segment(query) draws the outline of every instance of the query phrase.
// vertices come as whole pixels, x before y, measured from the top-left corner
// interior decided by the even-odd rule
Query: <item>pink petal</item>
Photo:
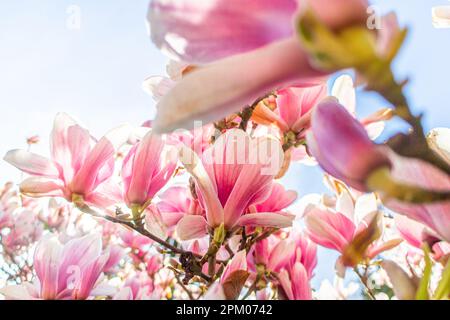
[[[293,19],[297,6],[296,0],[247,0],[244,6],[240,0],[221,0],[215,1],[193,0],[170,1],[156,0],[151,3],[148,14],[152,39],[154,43],[165,51],[185,61],[192,63],[201,63],[210,62],[231,55],[255,49],[282,38],[288,37],[293,34]]]
[[[52,177],[56,178],[60,175],[58,169],[53,162],[44,157],[31,153],[27,151],[19,150],[11,150],[5,155],[4,160],[19,169],[27,173],[32,175]]]
[[[220,226],[224,219],[224,215],[223,208],[217,196],[217,190],[216,188],[197,155],[194,151],[186,147],[182,146],[180,150],[180,159],[188,172],[192,175],[195,180],[205,207],[208,224],[212,227]]]
[[[395,224],[398,231],[405,240],[411,245],[415,247],[420,249],[422,245],[422,235],[425,227],[424,225],[406,217],[401,215],[395,215],[394,220],[395,218]]]
[[[282,267],[289,263],[290,259],[295,251],[295,242],[288,240],[280,240],[277,244],[272,250],[270,254],[269,259],[268,269],[274,271],[278,271]]]
[[[160,137],[149,132],[138,145],[132,158],[132,170],[129,185],[126,190],[128,195],[126,195],[128,203],[142,205],[148,201],[149,199],[148,191],[152,182],[152,178],[155,172],[158,168],[160,162],[159,158],[164,147],[164,142]]]
[[[305,223],[307,227],[308,234],[313,241],[322,246],[342,252],[352,239],[356,228],[353,222],[346,217],[346,216],[339,213],[335,213],[325,210],[314,208],[305,215]]]
[[[109,255],[108,253],[99,257],[93,261],[88,264],[82,271],[82,275],[81,282],[79,289],[73,293],[73,298],[79,300],[83,300],[88,298],[95,285],[101,274],[107,262],[108,262]]]
[[[197,215],[186,215],[178,222],[176,231],[178,236],[181,240],[188,240],[200,238],[204,237],[207,233],[207,224],[205,218],[201,216]]]
[[[104,166],[112,159],[115,153],[114,147],[109,138],[103,137],[94,147],[86,158],[85,162],[83,165],[74,177],[71,184],[71,188],[73,192],[82,195],[88,194],[94,190],[105,177],[103,177],[99,182],[98,177],[99,173]],[[111,170],[109,174],[113,174]]]
[[[294,216],[281,213],[254,213],[250,214],[246,214],[240,217],[237,224],[241,226],[256,226],[267,227],[280,228],[284,228],[292,226],[293,221],[295,217]]]
[[[72,180],[74,173],[72,166],[72,157],[69,146],[69,136],[68,132],[69,128],[78,125],[74,119],[64,113],[58,113],[55,118],[53,127],[50,138],[50,149],[53,160],[61,166],[63,177],[65,182],[69,182]]]
[[[24,180],[20,185],[20,191],[25,195],[32,197],[63,197],[65,196],[63,188],[60,181],[41,177],[31,177]]]
[[[220,279],[220,282],[223,283],[228,279],[226,278],[234,272],[239,270],[243,270],[246,271],[247,269],[247,254],[245,250],[240,250],[242,251],[237,252],[232,259],[227,265],[225,268],[223,273]]]
[[[421,160],[410,158],[405,158],[397,155],[392,152],[388,154],[392,164],[391,175],[397,181],[404,184],[415,186],[429,190],[446,192],[450,191],[450,177],[445,173],[433,166]],[[392,210],[404,215],[427,226],[438,234],[442,240],[450,241],[450,201],[446,201],[427,204],[412,204],[393,200],[387,202],[384,204]]]
[[[209,122],[223,118],[231,113],[239,110],[271,91],[299,83],[308,84],[317,83],[317,78],[323,74],[315,70],[310,66],[307,56],[296,39],[288,39],[248,53],[228,58],[189,73],[165,96],[158,102],[158,114],[154,125],[154,129],[161,132],[167,132],[181,127],[192,128],[194,120],[201,120]],[[216,81],[219,74],[221,81]]]
[[[309,279],[305,268],[301,263],[297,262],[292,268],[291,273],[291,281],[292,285],[293,297],[297,300],[312,300],[312,291],[309,283]]]
[[[389,163],[382,151],[373,144],[362,125],[344,108],[334,99],[334,98],[330,98],[321,103],[314,109],[311,122],[312,126],[312,130],[307,134],[308,146],[312,154],[317,160],[323,169],[333,176],[342,180],[352,187],[360,190],[365,189],[364,182],[368,174],[375,168]]]
[[[91,235],[88,235],[81,238],[76,238],[71,240],[65,244],[62,253],[61,263],[59,268],[60,272],[58,280],[59,286],[59,291],[64,290],[68,285],[68,279],[74,276],[80,275],[83,265],[96,259],[100,256],[102,249],[102,244],[101,237],[95,233]],[[78,281],[75,285],[75,286],[79,285]],[[81,279],[77,280],[81,282]]]
[[[305,4],[302,8],[308,8],[312,9],[322,22],[333,28],[339,28],[356,23],[362,24],[365,26],[367,19],[367,14],[368,0],[307,0]]]
[[[38,244],[34,256],[34,267],[37,277],[39,278],[41,290],[41,297],[44,299],[55,299],[58,293],[58,284],[59,268],[62,251],[62,247],[56,238],[43,238]]]

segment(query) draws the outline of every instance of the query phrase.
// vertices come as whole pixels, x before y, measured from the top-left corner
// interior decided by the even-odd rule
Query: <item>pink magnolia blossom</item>
[[[297,192],[292,190],[286,190],[283,185],[277,182],[273,182],[271,190],[269,196],[265,200],[254,205],[249,207],[249,212],[278,212],[285,211],[297,198]]]
[[[418,159],[401,157],[386,147],[374,144],[368,136],[362,125],[355,119],[340,105],[333,99],[329,99],[317,106],[312,115],[312,130],[307,134],[308,145],[311,152],[325,171],[355,188],[361,190],[366,190],[365,181],[370,173],[375,169],[382,166],[388,166],[393,179],[407,185],[440,192],[450,192],[450,176],[430,164]],[[434,231],[441,239],[450,241],[450,201],[419,204],[412,204],[396,200],[390,199],[384,202],[389,208],[424,224]],[[449,149],[444,144],[438,144],[434,146],[442,152]]]
[[[283,158],[283,154],[278,142],[267,138],[252,139],[242,130],[234,129],[228,131],[217,139],[214,145],[204,152],[200,159],[191,149],[183,148],[181,159],[187,169],[195,180],[200,203],[205,210],[205,217],[198,215],[187,215],[180,220],[177,227],[178,236],[185,240],[204,236],[209,228],[214,229],[224,223],[226,231],[233,231],[236,226],[257,226],[286,227],[291,225],[292,217],[284,213],[263,212],[243,214],[250,206],[264,200],[268,197],[271,190],[273,178],[279,170]]]
[[[36,213],[27,209],[22,209],[24,210],[20,211],[15,215],[11,217],[10,232],[6,235],[2,237],[2,243],[5,249],[11,252],[26,246],[39,240],[43,234],[44,228],[42,224],[38,221]]]
[[[343,190],[338,196],[335,209],[322,206],[311,206],[306,212],[304,217],[307,228],[307,233],[311,240],[324,247],[338,251],[342,254],[346,254],[346,250],[356,237],[367,229],[369,225],[378,213],[378,206],[376,198],[374,194],[366,194],[358,197],[355,202],[349,191]],[[380,239],[371,243],[363,254],[364,258],[372,259],[382,252],[391,249],[399,244],[401,240],[397,239],[386,240]],[[382,228],[382,224],[378,227]]]
[[[9,299],[43,299],[47,300],[62,299],[74,299],[83,300],[89,298],[95,288],[109,257],[108,253],[102,253],[102,245],[101,238],[96,235],[88,235],[81,238],[77,238],[70,241],[63,245],[55,238],[46,237],[41,240],[36,248],[34,259],[34,266],[37,277],[37,284],[26,283],[16,286],[11,286],[3,288],[1,293]]]
[[[255,0],[247,1],[244,7],[239,0],[199,1],[168,1],[156,0],[151,3],[148,16],[153,41],[165,51],[187,62],[200,64],[214,62],[187,75],[159,101],[155,129],[161,131],[169,131],[185,125],[192,126],[191,119],[211,121],[219,119],[238,110],[271,91],[297,84],[306,84],[317,83],[317,78],[324,75],[312,67],[299,41],[295,38],[294,20],[299,10],[307,3],[294,0]],[[365,22],[367,2],[363,0],[344,1],[340,0],[307,1],[322,21],[332,28],[338,28],[349,24]],[[217,73],[221,75],[221,81],[215,81]]]
[[[428,233],[430,232],[425,225],[408,218],[402,215],[396,215],[394,219],[396,227],[402,238],[406,240],[408,244],[417,249],[417,253],[422,251],[424,243],[430,242],[433,258],[437,261],[448,259],[450,255],[450,243],[444,241],[440,241],[436,239]]]
[[[313,242],[305,235],[294,228],[290,235],[290,239],[295,242],[295,250],[291,258],[290,264],[293,265],[298,262],[302,264],[307,272],[308,278],[312,278],[314,274],[314,270],[317,265],[317,245]]]
[[[177,160],[172,148],[166,145],[164,140],[160,137],[150,132],[144,136],[141,142],[135,145],[124,159],[122,171],[122,177],[124,184],[124,199],[129,207],[137,206],[141,210],[145,209],[158,191],[166,184],[173,174],[176,167]]]
[[[161,201],[156,204],[161,213],[162,218],[166,226],[170,228],[175,227],[181,218],[185,215],[204,215],[204,211],[197,200],[193,199],[188,188],[179,186],[174,186],[169,188],[160,194],[159,197]]]
[[[287,299],[292,300],[312,300],[312,290],[309,282],[309,278],[307,272],[305,268],[300,262],[296,262],[291,266],[281,271],[278,276],[279,281],[284,294]]]
[[[308,148],[324,170],[336,178],[345,181],[348,185],[357,189],[364,190],[365,179],[372,170],[378,167],[389,163],[386,155],[371,141],[362,125],[342,106],[338,103],[336,99],[330,97],[321,103],[313,110],[311,124],[311,129],[307,134]]]
[[[13,214],[16,209],[20,207],[20,200],[17,192],[14,187],[12,183],[6,183],[0,190],[0,230],[6,227],[11,226],[13,217]]]
[[[291,131],[296,134],[309,127],[310,117],[312,108],[326,96],[326,85],[322,84],[309,87],[291,87],[277,91],[276,108],[273,112],[268,106],[259,104],[256,111],[258,113],[258,117],[264,118],[265,123],[273,123],[280,129],[282,133],[287,133]]]
[[[20,188],[23,194],[34,197],[62,197],[71,202],[74,196],[82,197],[85,202],[106,206],[115,203],[98,189],[113,175],[115,149],[122,143],[123,128],[112,131],[97,142],[93,140],[88,131],[80,126],[66,114],[61,113],[56,116],[50,142],[51,155],[50,159],[22,150],[13,150],[8,152],[4,159],[21,170],[31,175],[21,183]]]
[[[264,270],[267,272],[277,272],[291,262],[291,258],[295,252],[296,246],[294,242],[286,239],[281,240],[275,237],[270,237],[257,242],[255,245],[254,254],[254,259],[255,267],[264,266]]]
[[[113,296],[113,300],[160,300],[163,295],[163,291],[160,287],[156,286],[154,280],[149,277],[146,273],[141,272],[127,279],[122,288]]]

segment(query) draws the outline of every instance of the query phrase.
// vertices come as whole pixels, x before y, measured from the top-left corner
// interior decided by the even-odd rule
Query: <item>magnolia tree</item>
[[[344,275],[355,273],[366,299],[448,299],[450,295],[450,129],[441,128],[425,133],[419,116],[413,114],[403,93],[404,82],[398,82],[390,67],[407,33],[398,26],[395,14],[373,18],[365,0],[257,0],[181,1],[153,0],[148,13],[152,41],[176,60],[167,65],[168,77],[150,77],[143,85],[157,101],[157,118],[137,128],[126,125],[115,128],[98,140],[68,115],[57,114],[51,136],[49,158],[22,150],[10,150],[3,159],[25,173],[19,187],[9,182],[0,189],[0,218],[2,295],[8,299],[347,299],[355,289],[344,286]],[[328,193],[308,195],[299,200],[296,191],[288,190],[280,183],[294,161],[322,167]],[[355,87],[351,75],[342,75],[331,85],[327,77],[343,69],[353,69],[361,86],[382,96],[391,106],[363,119],[356,118]],[[319,261],[336,269],[335,281],[313,288],[318,246],[339,252],[339,259]],[[398,133],[381,144],[374,142],[392,117],[403,119],[410,127],[409,133]],[[38,140],[34,136],[28,140],[30,146]]]

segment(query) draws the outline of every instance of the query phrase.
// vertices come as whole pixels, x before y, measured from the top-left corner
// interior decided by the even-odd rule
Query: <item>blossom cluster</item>
[[[438,128],[425,135],[420,119],[409,110],[409,104],[390,67],[407,32],[399,27],[394,13],[384,17],[380,31],[365,28],[367,2],[362,0],[278,0],[248,0],[243,7],[238,0],[216,1],[181,1],[153,0],[148,15],[153,43],[176,59],[168,64],[166,76],[153,76],[144,81],[144,88],[157,101],[157,118],[140,126],[120,125],[98,139],[67,114],[57,114],[51,134],[48,158],[26,150],[10,150],[3,159],[27,175],[18,186],[7,182],[0,191],[0,221],[1,257],[0,280],[4,280],[0,293],[7,299],[282,299],[297,300],[350,298],[354,291],[342,281],[352,271],[360,283],[363,296],[369,299],[448,299],[450,295],[450,129]],[[300,163],[322,167],[327,193],[302,196],[282,185],[284,176],[292,178],[292,167]],[[380,93],[391,106],[359,120],[356,111],[356,86],[350,73],[341,75],[331,84],[330,75],[345,69],[353,69],[367,89]],[[384,143],[375,143],[392,117],[400,117],[412,127],[408,134],[399,133]],[[331,263],[336,275],[334,283],[324,282],[318,287],[312,286],[318,263]],[[337,261],[317,261],[318,246],[338,252]]]

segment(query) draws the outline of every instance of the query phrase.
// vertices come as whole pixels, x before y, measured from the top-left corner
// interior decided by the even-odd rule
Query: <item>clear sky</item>
[[[11,148],[24,148],[26,136],[40,134],[43,142],[32,150],[46,154],[48,149],[48,136],[55,113],[63,110],[76,118],[98,136],[120,123],[127,122],[137,125],[153,117],[155,112],[153,100],[142,91],[141,83],[149,75],[164,74],[166,59],[150,42],[145,22],[148,0],[70,0],[39,0],[2,0],[0,4],[0,157]],[[425,124],[427,129],[450,125],[450,108],[446,105],[450,99],[449,77],[450,73],[450,29],[433,29],[431,22],[431,7],[437,5],[450,5],[446,0],[378,0],[372,2],[380,8],[381,12],[396,11],[402,24],[411,27],[407,42],[395,64],[395,68],[400,77],[409,77],[408,95],[416,111],[425,111]],[[319,170],[295,165],[285,183],[302,194],[323,191]],[[372,94],[361,92],[358,97],[358,113],[364,116],[386,104]],[[11,179],[17,180],[21,175],[0,160],[0,183]],[[71,18],[74,11],[80,10],[80,26],[74,29]],[[332,271],[333,265],[324,266],[315,273],[329,275]],[[395,122],[389,125],[386,135],[398,129],[399,123]]]

